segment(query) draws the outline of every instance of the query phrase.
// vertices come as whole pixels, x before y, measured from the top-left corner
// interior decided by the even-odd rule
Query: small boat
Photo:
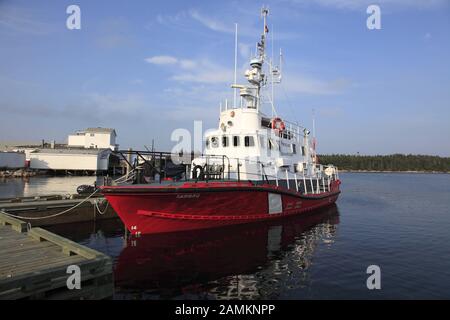
[[[267,22],[268,9],[263,8],[262,13],[264,22],[262,34],[255,55],[250,61],[250,67],[245,73],[248,85],[232,84],[235,92],[239,91],[240,99],[234,99],[234,105],[221,107],[218,128],[205,136],[205,153],[193,159],[189,166],[189,178],[184,181],[173,179],[156,183],[108,186],[101,187],[101,191],[133,235],[139,235],[203,229],[279,219],[312,211],[335,203],[340,193],[340,182],[337,168],[332,165],[319,164],[315,146],[315,137],[311,137],[310,131],[296,123],[287,121],[276,115],[273,96],[273,85],[281,81],[281,67],[275,67],[273,59],[268,62],[265,52],[268,29]],[[270,101],[272,116],[266,115],[263,111],[263,89],[270,89],[268,85],[272,86],[272,97]]]

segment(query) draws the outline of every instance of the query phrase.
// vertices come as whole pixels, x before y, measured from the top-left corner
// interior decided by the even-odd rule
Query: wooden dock
[[[52,218],[38,219],[35,218],[45,217],[56,214],[62,211],[70,208],[84,201],[84,197],[77,195],[72,195],[66,197],[55,195],[49,195],[47,196],[0,199],[0,210],[14,215],[20,216],[20,220],[31,223],[32,226],[46,226],[58,224],[81,222],[117,218],[115,211],[109,205],[105,210],[104,214],[100,214],[95,207],[95,202],[105,200],[100,196],[93,197],[88,200],[66,214]],[[106,206],[105,204],[99,204],[99,209],[103,211]],[[31,216],[34,219],[26,219]]]
[[[32,228],[27,231],[27,223],[0,213],[0,300],[7,299],[104,299],[112,297],[114,288],[112,268],[112,261],[108,256],[40,228]],[[66,269],[71,265],[77,265],[81,271],[81,289],[69,289],[66,282],[71,275]]]

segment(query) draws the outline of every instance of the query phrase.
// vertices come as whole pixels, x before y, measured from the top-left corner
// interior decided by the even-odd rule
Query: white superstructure
[[[281,71],[279,67],[273,66],[273,61],[267,63],[269,68],[265,68],[266,57],[265,53],[266,37],[268,32],[267,21],[268,10],[263,7],[262,12],[264,23],[260,42],[258,42],[256,56],[250,60],[250,68],[244,73],[249,83],[245,85],[232,84],[232,88],[239,90],[240,104],[229,107],[227,102],[221,110],[218,129],[209,132],[205,138],[205,155],[194,159],[192,165],[194,169],[193,179],[199,174],[195,171],[195,167],[202,167],[205,175],[210,172],[212,177],[222,173],[222,177],[244,180],[269,180],[277,184],[282,180],[287,187],[298,186],[297,182],[289,184],[291,180],[303,179],[305,184],[306,179],[316,181],[312,188],[312,192],[320,185],[326,185],[330,178],[336,178],[337,170],[334,166],[324,166],[317,164],[315,149],[311,139],[309,130],[297,124],[283,120],[277,117],[273,101],[273,84],[281,82]],[[262,112],[262,89],[269,89],[272,85],[272,94],[269,98],[273,116],[268,116]]]

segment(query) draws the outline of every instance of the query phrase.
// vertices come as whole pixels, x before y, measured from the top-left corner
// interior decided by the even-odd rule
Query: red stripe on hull
[[[218,186],[208,186],[187,189],[170,187],[165,188],[145,187],[135,188],[126,187],[102,188],[103,193],[128,229],[133,234],[148,234],[203,229],[261,221],[265,221],[299,214],[332,204],[337,200],[339,193],[338,185],[334,185],[331,192],[308,196],[303,196],[298,193],[287,190],[281,190],[272,186],[250,186],[244,182],[243,184],[232,188],[222,189]],[[269,214],[268,193],[280,192],[282,203],[282,213]]]

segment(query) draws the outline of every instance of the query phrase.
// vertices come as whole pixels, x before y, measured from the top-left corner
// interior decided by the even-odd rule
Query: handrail
[[[193,158],[202,158],[206,160],[205,163],[208,168],[204,173],[204,177],[207,181],[219,177],[224,180],[234,180],[241,181],[242,175],[246,175],[250,181],[261,180],[269,183],[269,179],[274,179],[278,187],[280,180],[286,179],[288,188],[291,186],[290,179],[294,174],[295,190],[299,191],[299,185],[298,176],[302,180],[304,188],[304,193],[307,194],[309,189],[313,193],[320,193],[321,189],[331,191],[331,181],[338,179],[338,168],[333,165],[311,164],[315,171],[306,176],[304,171],[299,173],[292,171],[290,166],[280,170],[275,163],[270,163],[269,166],[258,159],[231,157],[221,154],[199,154],[187,153],[191,158],[191,162],[186,164],[186,168],[193,164]],[[123,151],[116,151],[126,162],[133,169],[128,172],[128,176],[120,177],[115,183],[124,183],[139,176],[137,170],[142,169],[142,162],[136,161],[137,159],[142,160],[150,165],[159,175],[159,182],[161,182],[163,171],[162,162],[174,157],[179,157],[183,154],[171,152],[125,150]],[[216,160],[212,162],[213,164],[218,166],[218,169],[211,172],[209,166],[213,159],[222,161],[220,166]],[[136,157],[132,165],[125,155],[134,154]],[[252,172],[248,171],[248,164],[255,164],[256,172]],[[331,175],[324,174],[327,168],[332,168],[333,170]],[[236,161],[237,166],[233,171],[231,165],[232,161]],[[279,171],[285,171],[286,177],[280,178]],[[273,168],[275,174],[268,174],[267,168]],[[241,167],[244,163],[247,169],[242,172]],[[185,171],[185,177],[187,180],[189,171]],[[308,178],[311,188],[306,187]],[[313,183],[312,179],[317,180]],[[159,165],[156,163],[159,159]]]

